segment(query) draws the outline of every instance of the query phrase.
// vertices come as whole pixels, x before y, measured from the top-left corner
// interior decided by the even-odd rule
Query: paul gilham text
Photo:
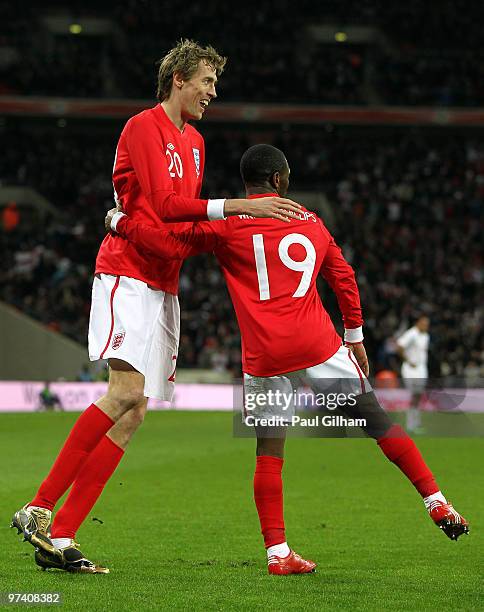
[[[289,427],[293,426],[306,427],[362,427],[366,427],[366,419],[357,419],[347,418],[341,415],[324,415],[326,416],[317,415],[309,418],[305,418],[295,415],[289,418],[284,416],[260,417],[253,415],[249,415],[244,418],[244,424],[248,426],[267,427]]]

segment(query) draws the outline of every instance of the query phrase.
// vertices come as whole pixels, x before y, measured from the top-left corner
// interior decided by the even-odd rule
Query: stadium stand
[[[434,5],[413,0],[403,3],[391,3],[378,0],[339,3],[331,0],[316,3],[306,0],[295,3],[285,0],[278,1],[276,11],[271,3],[247,2],[237,10],[232,4],[209,0],[203,4],[185,3],[177,11],[177,3],[132,1],[123,3],[105,2],[101,6],[89,0],[80,4],[72,3],[68,12],[53,1],[37,7],[32,2],[20,13],[12,3],[3,3],[0,9],[0,94],[50,95],[54,96],[151,98],[154,90],[154,63],[179,37],[188,36],[211,42],[231,60],[219,88],[225,101],[241,101],[291,103],[424,105],[428,104],[473,106],[484,104],[483,70],[479,2],[442,2],[436,11]]]

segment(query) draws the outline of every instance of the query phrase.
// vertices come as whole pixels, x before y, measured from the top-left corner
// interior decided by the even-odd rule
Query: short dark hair
[[[269,144],[257,144],[246,150],[241,159],[240,164],[240,172],[244,184],[256,185],[260,185],[270,180],[274,173],[283,171],[288,166],[286,158],[281,150]]]
[[[158,79],[156,96],[160,102],[168,98],[172,89],[173,77],[175,72],[181,73],[184,79],[189,79],[194,75],[198,68],[200,61],[203,61],[210,65],[219,77],[223,71],[228,58],[222,56],[210,45],[204,47],[192,40],[188,39],[181,39],[158,63],[159,68],[158,73]]]
[[[417,313],[416,315],[415,313],[414,320],[415,324],[422,319],[429,319],[429,317],[427,314],[423,313]]]

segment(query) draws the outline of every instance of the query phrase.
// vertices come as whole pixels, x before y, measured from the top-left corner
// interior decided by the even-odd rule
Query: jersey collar
[[[278,194],[274,192],[272,193],[273,192],[269,193],[253,194],[249,195],[247,199],[254,199],[268,197],[280,197],[279,194]]]
[[[168,116],[165,111],[160,102],[154,108],[155,113],[159,120],[170,129],[173,133],[179,137],[183,137],[186,132],[186,123],[182,132],[177,127]]]

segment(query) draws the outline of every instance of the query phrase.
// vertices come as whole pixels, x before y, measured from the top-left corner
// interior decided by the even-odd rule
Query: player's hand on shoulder
[[[242,214],[258,218],[271,218],[278,219],[285,222],[289,222],[293,218],[301,211],[302,206],[292,200],[275,196],[270,196],[254,199],[229,199],[225,201],[224,212],[226,217]]]
[[[355,357],[359,366],[365,375],[365,376],[369,376],[369,364],[365,348],[363,342],[356,343],[345,343],[346,346],[351,350]]]
[[[278,219],[285,222],[290,222],[302,208],[299,204],[289,199],[273,196],[267,197],[248,200],[248,209],[246,213],[252,216],[262,218],[271,218]]]

